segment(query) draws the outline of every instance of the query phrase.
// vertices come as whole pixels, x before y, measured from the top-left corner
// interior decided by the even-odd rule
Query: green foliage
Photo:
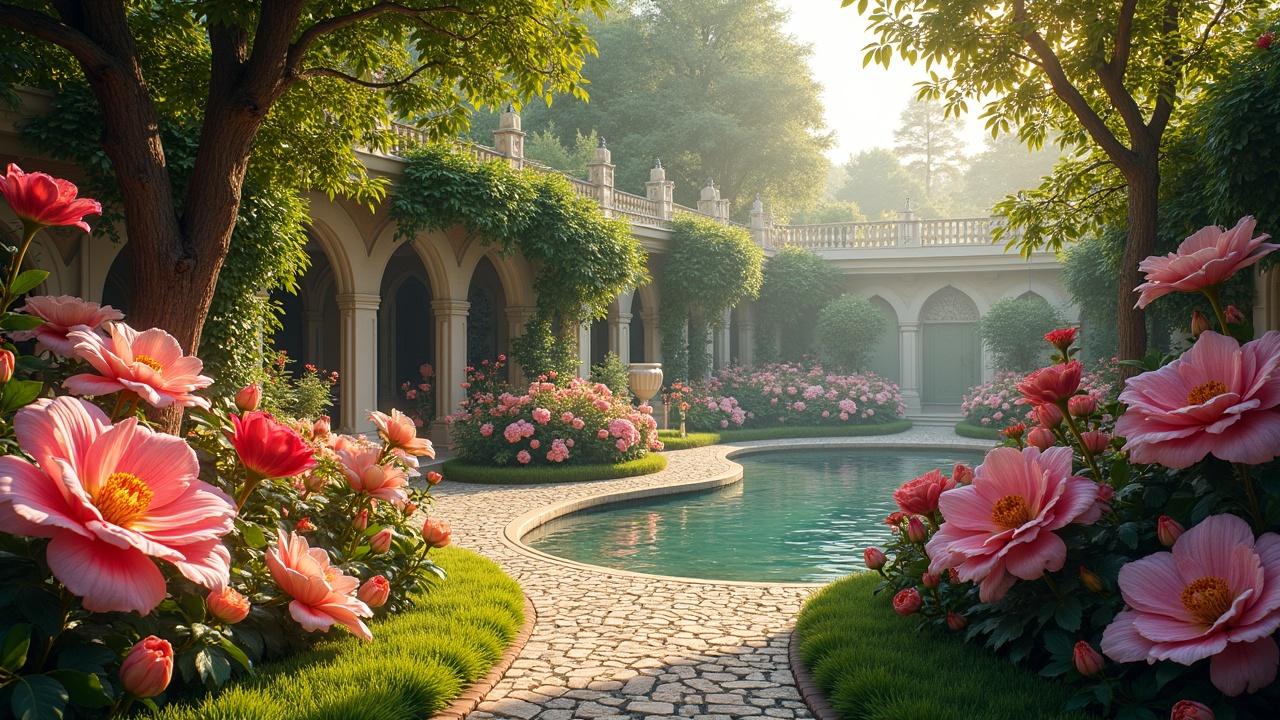
[[[966,644],[958,637],[931,630],[915,632],[914,623],[893,613],[888,595],[875,595],[878,575],[863,572],[827,586],[806,602],[797,621],[796,636],[801,660],[834,709],[844,718],[929,718],[939,720],[966,720],[977,717],[992,720],[1022,720],[1026,718],[1061,720],[1084,717],[1061,711],[1071,693],[1067,686],[1035,676],[982,649]],[[918,679],[928,676],[931,681],[922,684]]]
[[[392,197],[391,214],[398,224],[397,238],[406,239],[425,231],[442,230],[458,224],[507,253],[519,252],[538,269],[533,282],[537,294],[538,314],[527,326],[525,335],[514,344],[513,352],[530,377],[553,370],[561,374],[572,374],[577,364],[572,347],[578,323],[604,316],[612,299],[625,290],[647,281],[646,255],[624,221],[605,218],[593,201],[577,196],[569,182],[561,176],[528,170],[518,171],[501,161],[482,162],[453,146],[439,144],[414,149]],[[553,336],[553,328],[559,323],[559,343]]]
[[[901,164],[898,158],[892,151],[880,148],[860,152],[851,157],[844,167],[845,181],[835,192],[836,200],[855,202],[865,215],[872,220],[895,218],[898,211],[904,209],[908,196],[917,202],[925,196],[924,187]]]
[[[847,294],[829,303],[820,312],[816,323],[820,358],[826,366],[846,372],[856,372],[864,369],[877,343],[889,326],[889,319],[882,310],[865,297],[859,295]]]
[[[525,144],[525,158],[534,161],[577,178],[585,178],[588,173],[587,165],[594,160],[599,139],[595,131],[584,134],[580,131],[576,132],[571,142],[562,142],[555,124],[551,121],[545,129],[528,134]],[[487,144],[491,140],[488,138],[480,142]]]
[[[540,484],[570,482],[584,482],[640,476],[658,472],[666,468],[667,458],[659,453],[650,453],[639,458],[613,464],[505,467],[468,463],[460,459],[451,459],[444,464],[442,471],[452,482],[487,484]]]
[[[1000,431],[993,428],[976,425],[964,421],[960,421],[954,426],[954,430],[957,435],[967,438],[976,439],[998,441],[1003,437]]]
[[[777,328],[781,335],[781,353],[777,359],[798,360],[814,350],[814,326],[812,319],[834,297],[838,295],[842,282],[840,271],[832,264],[811,251],[795,247],[785,247],[765,262],[762,286],[757,305],[763,337],[770,337],[772,329]],[[776,359],[767,353],[765,358]]]
[[[677,429],[659,430],[659,438],[663,444],[663,451],[667,452],[690,449],[716,444],[722,440],[719,432],[686,432],[685,436],[681,437]]]
[[[312,365],[305,365],[301,373],[289,367],[295,360],[289,358],[284,351],[277,351],[272,362],[264,364],[249,381],[260,383],[262,390],[261,408],[278,417],[296,418],[313,421],[327,414],[333,403],[338,377],[336,372],[322,370]]]
[[[621,361],[618,355],[613,352],[608,352],[602,363],[592,366],[590,373],[590,381],[596,383],[602,383],[611,389],[615,395],[626,397],[630,396],[629,383],[629,370]]]
[[[895,131],[895,152],[924,188],[926,201],[934,201],[945,181],[958,176],[963,156],[964,145],[957,132],[961,124],[959,118],[947,114],[942,105],[935,100],[916,100],[905,108],[900,117],[899,126]]]
[[[1117,271],[1120,260],[1119,253],[1122,238],[1116,237],[1118,231],[1110,231],[1104,234],[1084,238],[1066,249],[1062,256],[1062,282],[1072,296],[1079,310],[1083,356],[1090,360],[1115,356],[1118,350],[1115,320],[1117,297]]]
[[[257,677],[235,684],[224,692],[188,705],[169,705],[156,716],[165,720],[216,720],[224,718],[252,718],[264,720],[318,720],[341,717],[356,720],[414,720],[434,714],[489,671],[515,637],[523,622],[523,596],[518,585],[492,562],[468,550],[445,548],[432,552],[448,575],[448,581],[435,583],[412,610],[370,623],[377,640],[370,644],[351,637],[327,641],[316,648],[261,668]]]
[[[1065,324],[1061,313],[1041,298],[1005,298],[994,303],[980,321],[980,335],[992,358],[992,362],[996,370],[1025,373],[1047,364],[1051,349],[1043,338],[1046,333]]]
[[[723,322],[724,313],[742,300],[754,298],[759,294],[763,281],[763,253],[744,229],[699,217],[683,216],[673,222],[670,248],[660,283],[662,302],[660,322],[663,342],[663,356],[669,380],[681,380],[704,375],[709,366],[706,350],[707,331]],[[682,334],[687,321],[688,341],[683,341]]]
[[[685,438],[680,438],[677,430],[659,430],[659,436],[664,445],[663,451],[673,451],[695,448],[715,444],[780,439],[831,437],[857,437],[890,435],[907,431],[913,426],[910,420],[901,419],[882,423],[867,425],[812,426],[791,426],[726,430],[715,432],[688,432]]]

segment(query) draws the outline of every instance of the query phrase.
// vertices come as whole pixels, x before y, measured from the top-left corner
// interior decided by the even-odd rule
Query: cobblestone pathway
[[[815,586],[694,581],[629,574],[547,558],[502,538],[507,524],[533,510],[599,494],[702,481],[734,472],[735,466],[723,458],[723,448],[702,448],[671,453],[667,470],[647,477],[579,484],[523,487],[443,484],[436,488],[438,503],[433,513],[451,521],[455,543],[488,555],[519,581],[538,611],[535,631],[507,674],[468,718],[513,718],[547,720],[578,718],[811,718],[794,683],[788,660],[789,634],[799,608]],[[842,439],[842,443],[874,444],[983,446],[956,436],[948,429],[923,428],[890,437]],[[773,446],[822,445],[832,441],[787,440],[752,444]]]

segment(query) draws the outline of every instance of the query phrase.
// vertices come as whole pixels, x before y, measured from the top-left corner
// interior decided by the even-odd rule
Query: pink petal
[[[136,612],[145,616],[164,599],[166,592],[164,577],[151,559],[137,550],[121,550],[105,543],[93,541],[70,532],[62,532],[55,536],[48,545],[46,556],[51,571],[72,593],[82,598],[84,607],[93,612]]]
[[[309,632],[325,631],[335,623],[335,619],[330,615],[318,609],[305,604],[298,600],[293,600],[289,605],[290,614],[303,628]]]
[[[1053,572],[1061,570],[1065,562],[1066,554],[1066,543],[1054,533],[1042,530],[1033,541],[1012,547],[1004,558],[1007,571],[1014,576],[1026,580],[1033,580],[1042,576],[1046,571]]]
[[[1246,625],[1258,622],[1265,616],[1280,608],[1280,534],[1272,533],[1264,533],[1255,543],[1254,550],[1257,554],[1263,569],[1264,577],[1262,590],[1256,596],[1253,604],[1241,618],[1240,623]]]
[[[1226,579],[1233,576],[1232,548],[1242,545],[1252,548],[1254,543],[1253,533],[1248,523],[1233,514],[1219,514],[1208,517],[1181,535],[1171,549],[1178,573],[1185,583],[1208,576]]]
[[[1119,572],[1118,583],[1125,602],[1137,611],[1157,614],[1189,622],[1193,620],[1181,603],[1180,598],[1187,582],[1179,573],[1172,554],[1167,552],[1159,552],[1124,565]]]
[[[226,586],[229,581],[230,553],[220,540],[216,539],[174,547],[183,559],[170,561],[186,578],[210,590]]]
[[[81,462],[88,448],[109,424],[109,419],[96,405],[79,399],[64,396],[53,400],[42,398],[18,411],[14,420],[15,434],[22,449],[30,455],[48,472],[56,472],[51,466],[53,457],[64,458],[77,465]]]
[[[89,535],[77,517],[76,511],[63,493],[59,483],[31,464],[15,456],[0,457],[0,506],[7,508],[0,521],[0,529],[19,535],[50,537],[55,533],[48,529],[31,532],[33,527],[59,528],[83,535]]]
[[[1131,610],[1122,610],[1104,631],[1101,646],[1102,652],[1116,662],[1136,662],[1149,659],[1149,653],[1153,644],[1136,631],[1133,622],[1139,614]]]
[[[1280,454],[1280,412],[1268,411],[1248,412],[1240,416],[1240,420],[1231,427],[1229,432],[1223,433],[1214,443],[1212,452],[1216,457],[1231,462],[1249,464],[1260,464],[1268,462]]]
[[[1210,665],[1210,679],[1215,686],[1227,696],[1237,696],[1244,692],[1254,692],[1270,685],[1277,678],[1277,668],[1280,663],[1280,649],[1273,638],[1268,637],[1249,643],[1232,643],[1212,658]]]

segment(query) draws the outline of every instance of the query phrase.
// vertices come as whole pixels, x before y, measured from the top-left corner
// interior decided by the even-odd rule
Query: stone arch
[[[1047,298],[1033,290],[1029,289],[1018,295],[1016,299],[1021,300],[1038,300],[1048,304],[1052,305]]]
[[[23,262],[24,269],[38,268],[49,272],[49,276],[38,286],[30,292],[36,295],[53,295],[76,294],[68,283],[71,273],[62,259],[62,255],[55,243],[44,233],[40,233],[34,239]],[[5,239],[8,243],[17,240],[16,236]]]
[[[467,337],[467,362],[474,366],[485,360],[495,360],[499,354],[508,354],[509,329],[506,321],[507,313],[506,286],[502,280],[497,267],[488,256],[482,256],[474,267],[467,292],[468,310]]]
[[[308,251],[314,260],[322,255],[333,274],[334,288],[336,295],[359,292],[366,283],[360,282],[367,273],[361,272],[362,268],[357,268],[350,247],[359,247],[360,232],[345,213],[333,203],[323,202],[319,203],[313,202],[311,222],[308,228]],[[344,242],[344,238],[350,238],[356,242]]]
[[[922,304],[920,312],[922,357],[922,400],[925,405],[958,406],[964,393],[980,382],[982,369],[981,344],[978,339],[978,324],[980,313],[977,303],[967,294],[949,284],[934,293]]]
[[[901,383],[901,362],[900,337],[901,333],[898,312],[892,303],[878,294],[870,297],[870,302],[883,312],[888,321],[884,332],[872,350],[868,365],[869,370],[896,383]]]
[[[435,322],[431,302],[436,295],[436,288],[416,248],[408,243],[402,244],[391,253],[382,274],[379,289],[378,324],[378,405],[384,409],[405,403],[401,385],[406,382],[417,384],[420,368],[423,363],[435,364]]]
[[[311,260],[307,270],[299,280],[297,294],[278,289],[272,297],[283,309],[281,326],[273,338],[274,347],[286,353],[293,362],[289,367],[294,374],[300,374],[308,363],[327,370],[340,370],[341,358],[340,316],[337,301],[340,276],[331,262],[329,253],[325,252],[315,233],[309,233],[309,242],[305,248]],[[331,413],[337,424],[350,419],[343,417],[340,398],[335,397],[335,404]],[[352,382],[351,378],[342,377],[339,382]]]
[[[951,285],[947,285],[935,292],[922,304],[920,312],[920,322],[929,323],[959,323],[976,322],[981,318],[977,303],[967,294]]]

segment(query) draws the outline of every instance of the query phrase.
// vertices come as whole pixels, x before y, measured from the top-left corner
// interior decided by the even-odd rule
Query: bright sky
[[[815,77],[822,86],[828,127],[836,132],[836,145],[828,154],[834,162],[843,162],[850,154],[876,147],[891,147],[900,112],[911,100],[915,92],[915,83],[927,77],[922,65],[914,68],[896,57],[888,69],[878,65],[861,67],[861,48],[873,40],[866,18],[858,14],[855,7],[840,8],[841,0],[777,0],[780,5],[792,13],[786,28],[801,41],[814,47],[810,62]],[[982,147],[984,132],[971,113],[964,136],[973,152]]]

